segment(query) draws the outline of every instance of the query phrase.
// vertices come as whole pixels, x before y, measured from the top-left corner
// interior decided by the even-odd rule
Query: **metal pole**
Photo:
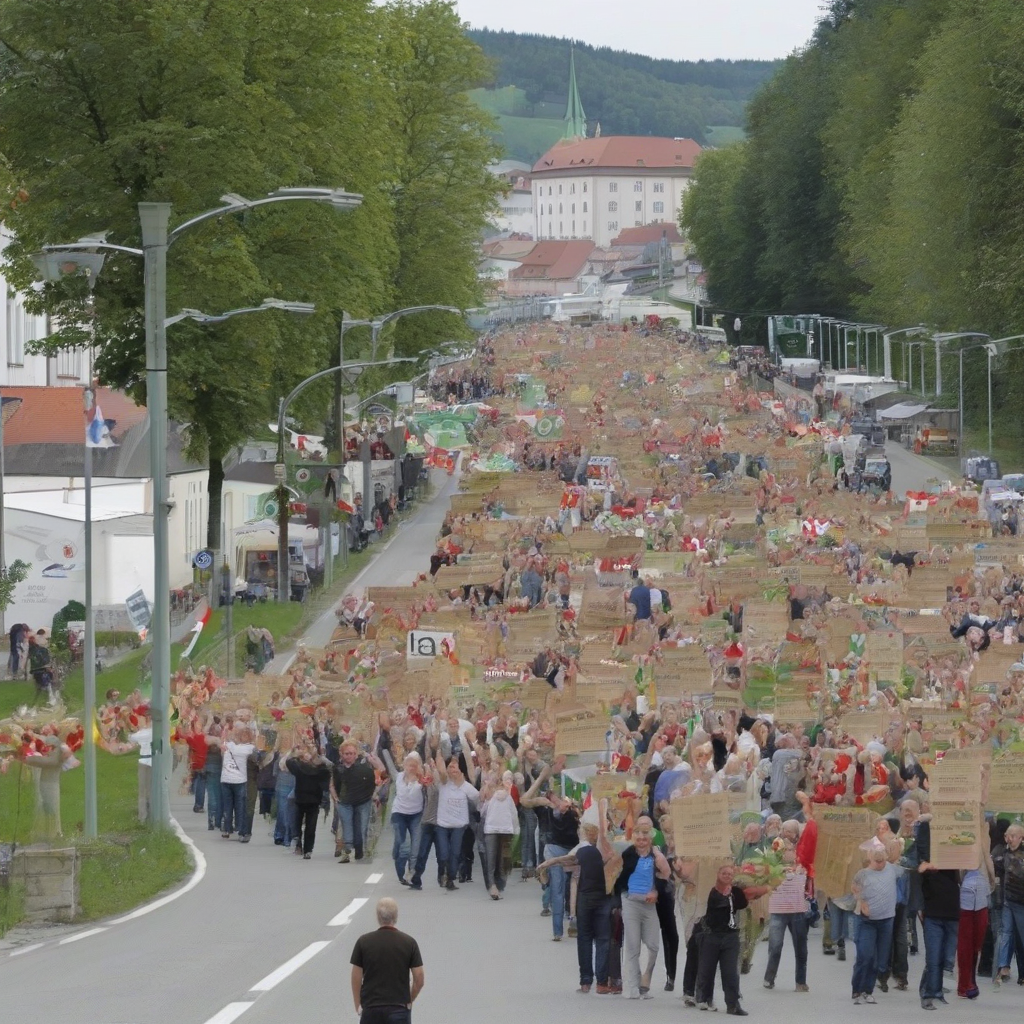
[[[84,732],[83,757],[85,781],[84,832],[86,838],[94,838],[98,835],[96,754],[93,726],[96,700],[95,622],[93,596],[92,491],[93,448],[86,442],[84,449],[85,534],[84,541],[85,577],[84,700]],[[91,417],[94,405],[94,392],[90,386],[84,389],[84,400],[87,422]]]
[[[156,827],[168,827],[170,820],[169,793],[171,762],[169,710],[170,650],[168,535],[168,483],[166,473],[167,429],[166,273],[169,223],[171,203],[139,203],[139,209],[145,264],[145,324],[147,380],[147,405],[149,410],[150,468],[152,487],[154,553],[154,590],[150,628],[152,639],[152,689],[151,693],[152,759],[149,822]]]
[[[964,351],[962,346],[959,351],[959,435],[957,444],[958,452],[961,458],[963,457],[964,433],[964,408],[963,385],[963,357]]]
[[[936,397],[941,396],[942,392],[941,357],[941,347],[942,343],[940,339],[935,338],[935,364],[936,382],[935,391]]]
[[[921,394],[923,398],[925,395],[925,346],[924,342],[919,343],[920,353],[921,388]]]
[[[288,559],[288,520],[286,480],[286,452],[284,438],[286,409],[283,398],[279,404],[278,439],[278,460],[275,472],[278,483],[278,531],[277,599],[282,605],[287,603],[290,597],[290,567]]]
[[[5,550],[4,488],[5,476],[4,425],[4,415],[2,393],[0,393],[0,572],[6,571]],[[4,608],[0,606],[0,634],[6,632]]]
[[[992,357],[991,350],[986,347],[987,359],[988,421],[988,452],[991,457],[993,447],[993,430],[992,407]]]

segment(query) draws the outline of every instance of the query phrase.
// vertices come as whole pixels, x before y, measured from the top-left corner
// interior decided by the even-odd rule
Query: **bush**
[[[141,640],[138,634],[132,631],[125,631],[100,631],[96,633],[95,642],[97,648],[104,647],[110,648],[129,647],[136,649],[141,648]]]
[[[52,621],[50,644],[52,650],[59,652],[64,652],[68,651],[67,623],[73,621],[84,621],[86,614],[85,606],[80,602],[72,600],[68,602],[54,617]]]

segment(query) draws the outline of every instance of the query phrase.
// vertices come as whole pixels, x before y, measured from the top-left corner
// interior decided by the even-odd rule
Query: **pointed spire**
[[[570,72],[569,95],[565,118],[566,126],[563,138],[568,141],[586,138],[586,117],[582,105],[577,84],[574,60],[574,48],[571,44],[570,57]]]

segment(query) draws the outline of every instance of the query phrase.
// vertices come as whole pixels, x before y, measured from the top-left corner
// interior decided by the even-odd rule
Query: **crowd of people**
[[[1006,814],[988,814],[975,868],[936,866],[930,774],[937,759],[929,708],[971,708],[949,730],[943,749],[1010,748],[1024,712],[1024,665],[975,700],[971,673],[993,641],[1013,642],[1021,603],[1021,576],[995,563],[966,569],[947,545],[903,553],[890,541],[901,504],[890,494],[839,494],[824,454],[800,477],[767,459],[728,458],[732,427],[701,409],[674,437],[648,409],[645,425],[663,441],[654,487],[634,489],[618,474],[592,489],[589,454],[579,441],[535,447],[518,435],[503,447],[549,505],[508,520],[500,487],[480,495],[480,511],[449,513],[418,588],[408,587],[408,604],[350,596],[339,606],[340,645],[353,691],[369,697],[359,666],[374,680],[386,655],[374,639],[385,624],[400,635],[445,616],[478,630],[488,672],[515,678],[510,692],[497,685],[468,702],[433,675],[406,700],[379,689],[371,724],[336,718],[320,703],[300,735],[255,722],[251,707],[208,719],[183,739],[190,747],[195,807],[225,839],[250,840],[255,809],[274,819],[274,842],[310,860],[320,819],[331,822],[334,856],[341,864],[372,858],[381,826],[388,823],[396,883],[414,893],[437,884],[448,895],[472,884],[495,903],[505,899],[510,877],[540,880],[537,906],[555,942],[576,939],[580,993],[649,1000],[659,987],[704,1010],[715,1008],[718,979],[726,1013],[745,1016],[740,988],[765,938],[764,989],[782,988],[781,955],[788,940],[795,955],[794,992],[811,990],[812,932],[821,933],[820,955],[850,961],[850,996],[857,1006],[916,984],[922,1008],[935,1010],[951,995],[975,1000],[986,975],[997,989],[1024,971],[1024,826]],[[557,750],[561,719],[548,697],[572,699],[585,673],[586,645],[600,629],[609,643],[602,664],[629,671],[618,692],[575,712],[600,719],[604,740],[589,774]],[[909,622],[889,596],[938,572],[951,581],[934,619],[949,633],[909,648],[899,676],[881,675],[864,635],[895,634]],[[691,798],[727,793],[733,828],[730,857],[699,853],[677,837],[680,805]],[[846,879],[821,887],[819,822],[836,808],[856,810],[869,824]],[[775,712],[782,645],[808,660],[789,666],[813,678],[814,712]],[[585,583],[569,540],[580,530],[641,540],[642,554],[590,558]],[[442,568],[474,564],[482,525],[505,523],[504,549],[481,560],[492,577],[444,589]],[[709,695],[677,694],[670,658],[690,650],[705,656]],[[756,546],[760,579],[743,597],[722,579],[738,550]],[[541,611],[554,625],[528,658],[508,653],[520,623]],[[647,570],[650,552],[686,556],[685,570]],[[614,396],[594,395],[587,417],[614,422]],[[729,399],[738,418],[762,414],[761,400],[743,394]],[[799,424],[781,409],[782,422],[758,429],[791,439]],[[724,497],[749,497],[747,519],[731,513]],[[556,367],[548,396],[573,387]],[[942,497],[955,510],[970,506],[968,495]],[[493,372],[491,358],[457,380]],[[874,716],[870,734],[856,727],[860,712]],[[693,511],[709,495],[712,512]],[[434,381],[446,395],[452,376]]]

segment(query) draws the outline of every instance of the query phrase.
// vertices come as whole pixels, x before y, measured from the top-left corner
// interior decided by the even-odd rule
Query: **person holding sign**
[[[638,819],[633,831],[633,843],[622,854],[622,868],[615,886],[616,893],[621,897],[623,928],[623,996],[628,999],[650,998],[649,986],[660,945],[660,932],[657,910],[658,894],[654,878],[667,879],[671,876],[671,868],[661,851],[653,846],[653,821],[644,815]],[[640,963],[641,945],[646,946],[648,951],[647,969],[641,978]]]
[[[719,867],[715,884],[708,895],[707,908],[703,920],[703,931],[700,943],[696,995],[698,1007],[706,1011],[712,1007],[716,971],[720,971],[728,1015],[749,1015],[740,1005],[738,960],[740,949],[740,937],[738,912],[746,908],[750,900],[759,898],[769,892],[770,886],[750,886],[744,889],[735,885],[736,865],[730,860]]]
[[[936,1002],[946,1003],[943,993],[943,969],[956,955],[958,926],[960,912],[959,871],[949,869],[938,869],[932,862],[931,822],[923,820],[918,826],[917,841],[919,860],[918,870],[921,876],[923,907],[923,929],[926,960],[919,987],[922,1008],[934,1011]]]

